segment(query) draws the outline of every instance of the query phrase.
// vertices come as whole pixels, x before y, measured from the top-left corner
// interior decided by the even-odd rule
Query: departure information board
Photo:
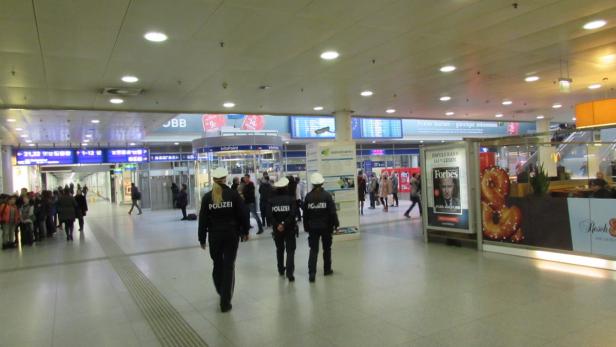
[[[101,149],[83,149],[76,151],[76,163],[85,164],[96,164],[104,162],[104,151]]]
[[[42,149],[38,150],[18,150],[16,153],[16,159],[17,165],[52,165],[56,164],[60,165],[69,164],[74,164],[75,160],[74,155],[74,151],[69,149]]]
[[[107,155],[106,162],[111,163],[132,163],[147,162],[149,158],[148,154],[148,150],[143,148],[132,148],[130,149],[107,149]]]
[[[401,119],[385,118],[352,118],[352,133],[354,139],[377,138],[403,138],[402,123]]]
[[[335,138],[335,118],[332,116],[291,116],[290,118],[291,138]]]

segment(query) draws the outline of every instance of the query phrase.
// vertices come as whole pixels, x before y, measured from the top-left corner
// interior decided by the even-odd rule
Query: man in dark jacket
[[[178,199],[179,191],[180,191],[176,183],[174,182],[173,182],[170,189],[171,189],[172,195],[172,207],[175,208],[179,208],[178,203]]]
[[[259,203],[262,222],[262,225],[268,227],[271,225],[267,214],[267,205],[272,193],[272,185],[267,171],[265,171],[261,180],[259,184]]]
[[[214,180],[213,189],[203,196],[199,217],[198,237],[201,248],[206,250],[206,239],[210,246],[210,255],[213,261],[213,269],[212,276],[216,290],[220,297],[220,307],[222,312],[227,312],[232,309],[231,301],[235,283],[234,268],[240,239],[244,241],[248,240],[249,229],[250,225],[249,214],[244,202],[237,191],[232,190],[225,184],[228,173],[225,168],[217,168],[211,173]]]
[[[134,183],[131,183],[131,196],[132,204],[130,209],[128,213],[129,215],[132,214],[133,208],[136,206],[139,212],[138,215],[142,215],[142,211],[139,205],[138,201],[141,200],[141,193],[137,187]]]
[[[64,224],[66,234],[67,238],[67,241],[73,241],[73,236],[74,222],[77,216],[77,203],[71,194],[69,189],[65,189],[60,197],[59,197],[57,205],[58,205],[58,214],[60,222]]]
[[[75,199],[76,202],[78,207],[77,208],[77,217],[79,224],[79,232],[83,231],[84,223],[84,217],[86,216],[88,209],[87,200],[81,188],[78,188],[76,192]]]
[[[274,241],[276,246],[277,260],[277,265],[280,276],[284,276],[286,271],[286,276],[290,282],[294,282],[294,255],[296,247],[297,227],[296,221],[297,215],[297,206],[294,198],[288,195],[287,188],[289,181],[285,176],[274,184],[275,191],[269,202],[268,209],[268,216],[272,224]],[[285,248],[287,257],[285,266],[284,256]]]
[[[182,184],[182,188],[178,194],[177,199],[177,207],[181,209],[183,217],[181,220],[187,220],[187,214],[186,209],[188,205],[188,201],[187,186],[186,184]]]
[[[319,173],[313,173],[309,179],[314,188],[306,197],[304,201],[304,219],[303,217],[304,230],[309,233],[309,244],[310,248],[309,265],[309,278],[310,282],[315,282],[317,260],[319,248],[319,238],[322,239],[323,249],[324,275],[327,276],[333,274],[331,263],[331,253],[332,237],[333,231],[339,227],[339,223],[335,204],[333,200],[332,195],[323,189],[324,177]]]
[[[245,174],[243,180],[244,186],[242,192],[242,196],[244,197],[244,201],[249,210],[252,217],[256,219],[258,227],[257,235],[263,233],[263,227],[260,219],[257,213],[256,208],[256,202],[255,185],[251,180],[249,174]]]

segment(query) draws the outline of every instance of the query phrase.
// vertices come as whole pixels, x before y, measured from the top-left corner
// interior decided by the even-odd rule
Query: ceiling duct
[[[124,96],[136,96],[141,95],[144,91],[143,89],[139,88],[131,88],[119,87],[117,88],[104,88],[102,92],[103,95]]]

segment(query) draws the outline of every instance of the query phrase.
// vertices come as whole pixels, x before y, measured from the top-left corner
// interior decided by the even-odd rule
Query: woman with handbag
[[[82,190],[78,188],[76,193],[75,200],[77,203],[78,208],[77,209],[77,217],[79,224],[79,232],[83,231],[84,223],[84,217],[86,216],[88,209],[87,200]]]
[[[387,173],[383,173],[381,177],[381,181],[379,185],[379,195],[381,202],[383,205],[383,210],[384,212],[388,212],[388,197],[392,192],[392,185],[391,180],[388,179]]]

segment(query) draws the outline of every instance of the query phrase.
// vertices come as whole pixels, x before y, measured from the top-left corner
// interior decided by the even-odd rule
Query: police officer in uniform
[[[333,231],[339,227],[339,223],[335,205],[331,194],[323,189],[324,177],[319,173],[313,173],[310,178],[310,182],[313,186],[312,191],[306,195],[304,202],[304,230],[309,233],[309,244],[310,248],[309,263],[309,278],[310,282],[315,282],[316,269],[319,247],[319,238],[322,239],[323,248],[324,276],[333,275],[331,263],[331,253],[332,237]]]
[[[273,237],[276,247],[278,269],[280,276],[284,276],[286,271],[286,276],[290,282],[294,282],[294,255],[296,247],[297,228],[296,219],[298,214],[297,205],[294,197],[290,196],[287,190],[289,183],[289,178],[283,177],[274,184],[275,191],[267,207],[268,213],[268,218],[272,221]],[[284,259],[285,247],[287,256],[286,263],[286,268]]]
[[[249,229],[250,225],[249,218],[249,212],[238,192],[230,189],[226,184],[227,169],[219,167],[212,172],[214,182],[212,190],[203,196],[199,218],[198,237],[202,249],[206,249],[206,235],[210,249],[210,255],[213,261],[213,271],[212,276],[217,292],[220,296],[220,307],[222,312],[226,312],[232,309],[231,300],[235,283],[234,269],[238,246],[240,239],[244,241],[248,240]]]

